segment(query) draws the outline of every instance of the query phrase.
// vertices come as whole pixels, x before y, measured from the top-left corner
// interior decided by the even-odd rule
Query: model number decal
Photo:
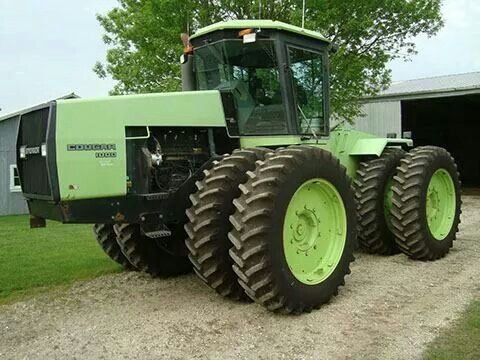
[[[88,152],[90,151],[95,152],[95,158],[102,159],[107,159],[116,158],[117,156],[116,148],[116,144],[67,144],[67,150],[70,151]]]
[[[67,150],[70,151],[101,151],[116,150],[116,144],[70,144],[68,145],[67,146]]]
[[[98,152],[95,154],[96,158],[115,158],[117,156],[116,152]]]
[[[29,147],[25,148],[25,154],[27,155],[31,155],[40,154],[41,150],[40,146],[36,146],[38,147]]]

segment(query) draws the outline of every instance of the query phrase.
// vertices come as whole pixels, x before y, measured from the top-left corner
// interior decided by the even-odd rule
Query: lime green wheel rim
[[[339,263],[345,248],[347,233],[347,221],[344,203],[335,186],[323,179],[310,179],[300,186],[291,199],[286,212],[283,229],[283,236],[284,254],[291,273],[301,282],[308,285],[316,285],[327,279],[333,272]]]
[[[454,183],[449,173],[444,169],[438,169],[431,177],[427,191],[426,208],[426,216],[429,229],[433,237],[437,240],[442,240],[446,238],[450,231],[453,225],[456,209],[456,197]]]

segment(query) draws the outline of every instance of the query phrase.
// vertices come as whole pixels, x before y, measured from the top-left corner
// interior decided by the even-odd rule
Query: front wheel
[[[237,210],[230,218],[233,229],[228,235],[234,246],[229,252],[234,262],[233,268],[239,279],[240,284],[252,299],[266,306],[269,310],[290,313],[308,312],[326,302],[337,293],[339,286],[344,284],[344,276],[350,272],[349,266],[353,259],[356,237],[356,216],[354,196],[345,168],[328,152],[311,146],[297,146],[278,150],[263,161],[259,161],[255,172],[250,172],[248,182],[240,187],[242,195],[233,202]]]

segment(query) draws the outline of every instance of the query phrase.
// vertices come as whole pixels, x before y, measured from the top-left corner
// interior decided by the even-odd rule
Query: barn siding
[[[18,122],[18,116],[12,118],[0,122],[0,216],[6,215],[23,214],[27,213],[27,206],[21,192],[10,192],[10,164],[16,164],[16,137]]]

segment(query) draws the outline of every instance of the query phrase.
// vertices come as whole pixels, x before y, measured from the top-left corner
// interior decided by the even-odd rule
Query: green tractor
[[[23,192],[28,202],[32,227],[45,226],[45,218],[67,223],[91,223],[100,244],[108,255],[128,269],[144,271],[155,276],[173,276],[194,270],[205,283],[223,296],[235,299],[252,299],[273,311],[299,313],[311,311],[336,295],[350,269],[357,243],[368,252],[382,254],[404,253],[413,259],[434,260],[442,257],[449,251],[458,230],[461,203],[459,175],[454,160],[446,150],[432,146],[413,148],[410,139],[384,138],[348,129],[330,129],[328,56],[332,48],[329,41],[316,32],[279,22],[242,20],[218,23],[200,30],[190,38],[183,36],[186,51],[181,55],[183,92],[55,101],[21,116],[17,141],[18,165]]]

